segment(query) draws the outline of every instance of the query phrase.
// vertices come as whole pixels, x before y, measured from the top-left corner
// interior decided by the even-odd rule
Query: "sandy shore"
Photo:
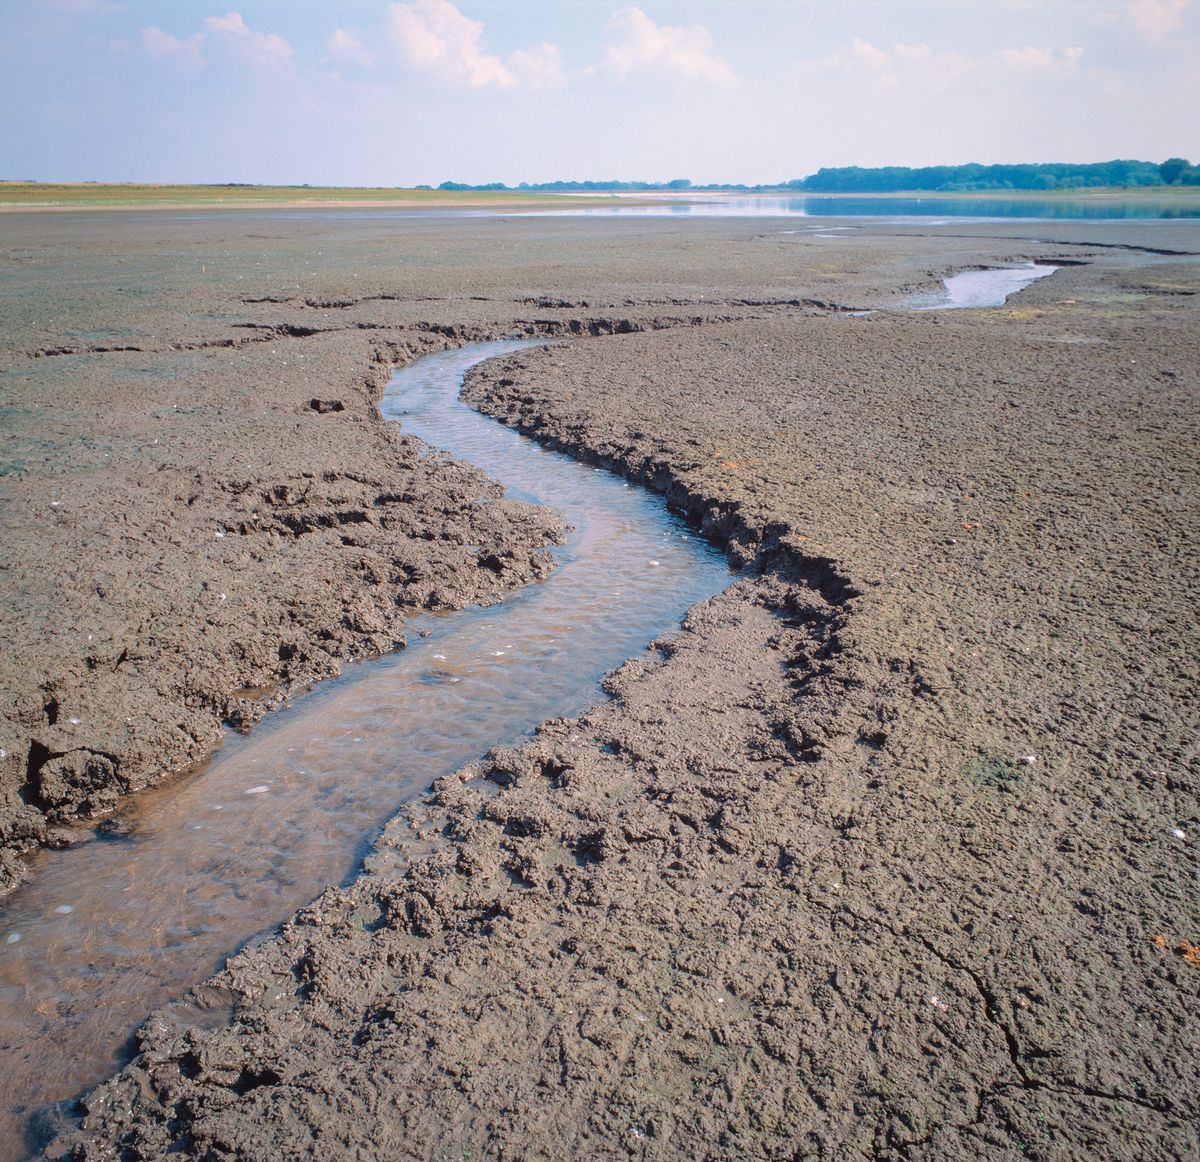
[[[388,363],[449,342],[513,333],[578,336],[567,345],[490,364],[468,380],[469,398],[504,421],[662,490],[746,567],[743,580],[691,613],[678,638],[610,679],[613,701],[437,786],[423,814],[444,839],[404,872],[373,875],[328,893],[203,988],[198,1003],[235,1006],[219,1028],[152,1017],[139,1034],[140,1057],[87,1099],[85,1126],[49,1148],[51,1157],[331,1157],[1195,1157],[1200,1100],[1193,1032],[1200,1006],[1196,793],[1198,227],[1184,224],[872,224],[838,239],[812,237],[800,222],[507,220],[307,222],[18,216],[6,221],[3,398],[12,469],[0,481],[6,535],[4,689],[19,710],[4,722],[7,873],[22,846],[68,839],[62,825],[205,753],[224,714],[254,716],[282,692],[401,638],[406,609],[479,600],[539,573],[554,517],[523,505],[478,505],[479,478],[387,431],[370,409]],[[999,311],[851,314],[895,305],[958,268],[1033,259],[1065,263]],[[511,557],[502,577],[478,564],[480,539]],[[397,822],[380,844],[403,851],[411,831]]]

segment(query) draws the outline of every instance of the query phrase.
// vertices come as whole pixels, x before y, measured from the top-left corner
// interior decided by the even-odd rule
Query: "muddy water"
[[[552,576],[493,607],[414,623],[409,648],[387,658],[355,667],[262,723],[250,737],[231,736],[203,772],[142,795],[112,828],[70,849],[37,857],[32,881],[0,905],[0,1159],[20,1159],[36,1147],[38,1133],[70,1110],[61,1103],[113,1072],[127,1054],[130,1034],[148,1013],[214,971],[231,951],[282,921],[330,882],[343,881],[357,870],[378,828],[405,800],[495,745],[515,740],[544,718],[577,713],[597,700],[599,676],[678,623],[687,606],[719,590],[728,580],[726,561],[666,513],[661,502],[609,475],[545,450],[457,402],[462,375],[471,364],[529,343],[481,344],[431,357],[397,373],[380,408],[410,432],[482,467],[519,497],[553,504],[576,526]]]

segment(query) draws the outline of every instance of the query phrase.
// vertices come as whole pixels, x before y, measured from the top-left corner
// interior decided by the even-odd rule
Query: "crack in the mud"
[[[403,330],[407,328],[382,323],[358,322],[349,325],[323,328],[291,324],[263,324],[252,322],[230,324],[236,328],[254,329],[256,334],[241,338],[226,338],[171,344],[161,347],[146,347],[134,345],[116,346],[47,347],[19,353],[30,359],[117,353],[137,353],[153,355],[216,349],[239,349],[246,346],[292,338],[307,338],[319,335],[374,330]]]
[[[931,939],[907,928],[901,929],[881,919],[864,916],[845,905],[831,910],[848,915],[863,924],[882,928],[900,941],[915,940],[941,963],[969,978],[980,996],[986,1018],[1001,1034],[1007,1055],[1023,1089],[1137,1105],[1163,1115],[1175,1114],[1175,1106],[1166,1098],[1157,1101],[1135,1095],[1103,1090],[1096,1087],[1065,1082],[1050,1083],[1030,1075],[1025,1066],[1017,1035],[1002,1018],[994,992],[976,970],[939,949]],[[984,1105],[1011,1084],[1003,1083],[980,1091],[975,1117],[971,1122],[955,1129],[957,1133],[980,1123]],[[903,1144],[908,1146],[921,1144],[914,1142]]]
[[[598,336],[731,323],[761,317],[756,314],[703,315],[646,317],[641,319],[611,315],[596,315],[558,319],[513,319],[509,325],[473,325],[420,321],[413,323],[389,323],[360,320],[350,324],[321,327],[295,323],[235,322],[230,328],[255,331],[253,335],[240,338],[223,338],[157,346],[126,345],[51,346],[13,353],[31,359],[119,353],[160,354],[218,349],[238,349],[252,344],[358,331],[414,331],[435,334],[463,343],[519,336]],[[830,315],[858,313],[862,308],[815,298],[791,298],[787,299],[666,300],[627,304],[636,307],[748,308],[761,312],[778,313],[801,310]],[[337,301],[304,300],[303,306],[318,309],[342,309],[373,301],[443,301],[426,297],[411,299],[386,294],[357,300]],[[575,305],[526,298],[517,302],[547,309],[576,309]],[[247,304],[268,303],[297,304],[299,300],[268,298],[241,300]]]

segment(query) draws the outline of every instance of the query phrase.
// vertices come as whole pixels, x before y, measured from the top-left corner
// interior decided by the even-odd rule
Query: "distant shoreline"
[[[25,212],[208,210],[393,208],[398,209],[477,209],[541,207],[561,203],[602,205],[614,202],[682,203],[728,198],[777,198],[851,200],[917,200],[937,202],[1037,201],[1127,203],[1167,202],[1179,206],[1200,206],[1200,188],[1168,186],[1126,188],[1116,187],[1046,191],[1020,190],[847,192],[798,191],[789,189],[744,191],[717,189],[622,191],[462,191],[335,187],[243,186],[99,183],[47,183],[0,181],[0,213]]]
[[[559,201],[563,195],[545,193],[452,191],[404,189],[304,188],[259,186],[247,187],[200,186],[188,185],[56,184],[0,182],[0,212],[103,210],[246,209],[303,208],[476,208],[537,206]],[[582,195],[586,201],[609,202],[613,194]]]

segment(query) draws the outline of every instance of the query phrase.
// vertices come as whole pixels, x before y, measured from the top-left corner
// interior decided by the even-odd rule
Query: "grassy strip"
[[[386,188],[278,186],[67,183],[0,182],[0,208],[106,208],[166,206],[228,207],[342,205],[413,207],[430,206],[454,207],[538,205],[563,201],[562,195],[499,191],[451,191]],[[600,196],[591,198],[571,198],[572,203],[609,201],[608,197]]]

